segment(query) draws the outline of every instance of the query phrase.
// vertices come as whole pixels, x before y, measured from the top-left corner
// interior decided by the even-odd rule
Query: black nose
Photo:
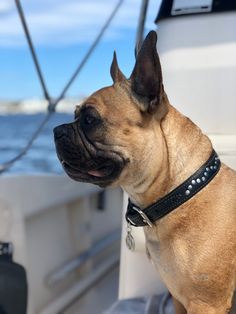
[[[54,138],[57,139],[59,139],[64,136],[68,136],[68,128],[66,124],[62,124],[64,125],[60,125],[54,128],[53,130],[54,134]]]

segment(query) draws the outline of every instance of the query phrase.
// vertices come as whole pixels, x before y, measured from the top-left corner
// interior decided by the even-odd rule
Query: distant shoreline
[[[36,99],[27,99],[29,100],[15,101],[0,101],[0,115],[18,114],[20,113],[24,114],[28,114],[43,113],[47,111],[47,102],[46,100]],[[77,99],[73,98],[65,99],[60,101],[57,106],[56,111],[62,113],[70,113],[74,112],[75,108],[75,106],[81,104],[81,103],[85,98],[84,96],[83,98]]]

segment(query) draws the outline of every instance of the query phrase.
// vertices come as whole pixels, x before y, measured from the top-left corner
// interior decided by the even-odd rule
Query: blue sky
[[[49,91],[52,96],[56,97],[79,62],[118,0],[21,0],[27,20]],[[141,0],[125,0],[123,5],[97,48],[68,93],[68,96],[75,97],[85,96],[97,89],[111,84],[109,72],[113,51],[117,51],[119,64],[125,75],[129,76],[134,63],[134,46],[138,17],[141,4]],[[14,0],[0,0],[0,100],[16,100],[28,98],[42,98],[42,93],[23,33],[22,27],[15,9]],[[150,0],[146,27],[146,31],[156,28],[154,22],[161,0]]]

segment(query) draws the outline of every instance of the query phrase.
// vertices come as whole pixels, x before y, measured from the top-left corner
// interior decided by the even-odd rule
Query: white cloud
[[[22,0],[22,5],[24,9],[27,22],[34,41],[36,45],[59,45],[83,42],[91,42],[110,14],[118,0],[53,0],[43,0],[39,1],[33,0]],[[21,46],[25,44],[25,41],[21,24],[20,23],[13,0],[0,0],[0,46]],[[118,37],[125,36],[125,30],[130,29],[136,30],[141,2],[141,0],[125,0],[117,15],[113,21],[111,26],[106,34],[106,40],[114,40]],[[150,1],[150,6],[147,25],[152,28],[154,27],[153,21],[157,12],[158,1]]]
[[[1,0],[0,5],[0,14],[2,13],[6,13],[12,9],[13,5],[14,4],[10,1],[12,0],[8,1],[10,0]]]

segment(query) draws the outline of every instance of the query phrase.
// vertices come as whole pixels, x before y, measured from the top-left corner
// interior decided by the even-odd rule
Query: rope
[[[0,164],[0,174],[7,171],[11,167],[13,166],[15,162],[22,158],[29,150],[47,122],[55,111],[57,104],[65,97],[66,93],[71,85],[74,81],[88,60],[90,56],[100,41],[106,30],[117,13],[124,0],[119,0],[118,2],[95,39],[80,63],[71,77],[56,100],[53,100],[50,96],[47,89],[42,73],[34,47],[26,21],[24,14],[23,9],[21,5],[20,0],[15,0],[16,7],[19,15],[31,54],[38,76],[44,94],[44,98],[48,101],[48,112],[33,134],[28,142],[25,147],[21,150],[19,154],[12,159],[4,163]]]
[[[118,11],[124,0],[119,0],[117,4],[102,28],[99,33],[90,47],[82,60],[75,71],[71,77],[68,82],[63,89],[60,95],[56,100],[54,105],[54,109],[55,107],[59,101],[63,99],[67,91],[84,66],[94,50],[100,41],[106,30],[109,26],[111,22],[115,16]]]
[[[35,140],[38,136],[42,130],[43,128],[50,118],[52,114],[53,113],[49,112],[42,121],[39,125],[35,132],[34,132],[32,136],[25,147],[21,150],[21,152],[12,159],[0,165],[0,174],[1,174],[9,169],[13,164],[24,156],[30,148]]]
[[[28,28],[25,18],[23,10],[21,5],[20,0],[15,0],[15,2],[20,19],[23,27],[24,31],[30,50],[37,73],[43,90],[45,99],[49,101],[50,101],[50,97],[43,77],[36,53],[34,48],[33,44]]]
[[[140,13],[138,25],[136,37],[135,55],[136,58],[137,56],[137,55],[141,47],[143,40],[144,30],[145,26],[146,18],[149,2],[149,0],[142,0],[141,8]]]

